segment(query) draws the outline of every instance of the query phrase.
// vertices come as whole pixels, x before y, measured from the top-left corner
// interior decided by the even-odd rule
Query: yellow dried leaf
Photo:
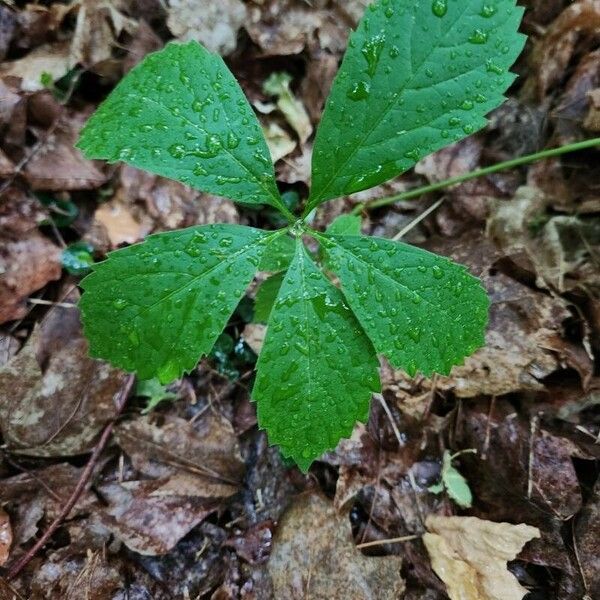
[[[429,553],[434,571],[446,584],[448,594],[452,600],[521,600],[527,592],[507,569],[507,562],[514,559],[528,541],[541,535],[538,529],[524,524],[514,525],[506,523],[496,523],[472,517],[456,517],[428,516],[426,523],[429,532],[424,535],[423,540]]]

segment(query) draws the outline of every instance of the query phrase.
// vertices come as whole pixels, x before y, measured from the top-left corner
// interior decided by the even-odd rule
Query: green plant
[[[408,373],[445,374],[483,344],[489,303],[482,285],[461,266],[421,249],[384,239],[359,235],[356,218],[346,217],[321,234],[307,226],[307,216],[323,202],[373,187],[411,168],[419,159],[486,126],[485,115],[500,104],[514,77],[508,70],[523,47],[524,37],[517,33],[523,10],[512,0],[378,0],[371,5],[354,33],[330,95],[314,144],[311,193],[299,218],[292,213],[279,194],[269,153],[255,114],[222,59],[195,43],[173,44],[149,56],[122,81],[87,123],[78,145],[88,157],[124,162],[248,205],[269,205],[284,215],[290,225],[276,232],[235,225],[210,225],[149,236],[143,243],[113,252],[81,282],[85,292],[80,304],[91,353],[147,380],[157,376],[163,385],[193,369],[201,356],[209,353],[258,270],[274,272],[261,304],[261,318],[268,319],[268,332],[258,363],[253,398],[258,404],[259,425],[268,430],[270,440],[305,470],[315,458],[349,434],[356,420],[366,420],[371,394],[380,390],[377,353]],[[308,235],[321,246],[317,255],[310,252],[302,241]]]

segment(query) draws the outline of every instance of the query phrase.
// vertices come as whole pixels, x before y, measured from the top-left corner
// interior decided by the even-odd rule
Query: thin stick
[[[134,375],[129,375],[119,393],[116,403],[116,417],[109,423],[105,427],[97,444],[96,445],[76,486],[61,512],[52,523],[34,546],[10,568],[6,578],[9,581],[15,579],[19,574],[45,545],[71,511],[79,499],[92,474],[94,468],[109,439],[114,427],[115,420],[122,412],[135,380]]]
[[[352,214],[359,214],[363,211],[392,204],[399,201],[408,200],[432,192],[439,190],[487,175],[493,174],[501,171],[569,153],[600,146],[600,138],[594,138],[580,142],[546,150],[507,161],[499,163],[429,185],[410,190],[388,197],[366,202],[358,205],[353,209]]]
[[[402,238],[416,226],[432,213],[444,202],[446,198],[442,197],[430,207],[414,219],[397,234],[392,238],[395,242]]]
[[[420,538],[420,535],[408,535],[408,536],[379,540],[363,543],[356,545],[356,549],[360,549],[384,545],[396,543],[401,543],[415,540]]]

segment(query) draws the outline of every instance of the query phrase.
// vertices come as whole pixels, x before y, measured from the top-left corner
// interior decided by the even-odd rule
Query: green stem
[[[363,211],[388,205],[396,202],[410,199],[490,174],[553,157],[590,148],[596,146],[600,146],[600,137],[580,142],[546,150],[486,167],[436,183],[406,191],[389,197],[378,199],[357,205],[350,214],[359,214]]]

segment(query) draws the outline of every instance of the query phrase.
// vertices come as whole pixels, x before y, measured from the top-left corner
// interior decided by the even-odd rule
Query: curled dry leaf
[[[374,558],[365,556],[354,546],[349,519],[346,514],[340,516],[331,503],[319,495],[306,494],[299,497],[283,516],[273,542],[273,549],[268,567],[273,583],[274,597],[280,600],[292,600],[298,598],[317,600],[395,600],[402,595],[405,586],[400,574],[402,557],[392,556]]]
[[[113,397],[123,385],[125,374],[107,364],[88,357],[87,343],[82,335],[78,311],[74,308],[54,307],[35,330],[23,349],[0,370],[0,396],[6,400],[0,404],[0,426],[5,442],[12,451],[33,456],[66,456],[80,454],[90,450],[98,433],[115,412]],[[76,300],[76,295],[72,294],[65,301]]]
[[[209,0],[168,0],[168,15],[167,24],[172,33],[179,39],[183,41],[196,40],[206,46],[210,51],[225,55],[229,54],[236,48],[237,38],[237,33],[246,20],[247,14],[246,6],[239,0],[220,0],[216,2]]]
[[[425,522],[429,532],[422,537],[430,556],[434,570],[445,583],[451,600],[521,600],[527,592],[507,569],[507,562],[515,559],[525,544],[532,539],[540,537],[539,529],[524,524],[514,525],[506,523],[496,523],[472,517],[447,517],[430,515]]]
[[[0,506],[0,567],[5,565],[9,557],[9,553],[12,542],[12,530],[10,520],[8,515]]]

